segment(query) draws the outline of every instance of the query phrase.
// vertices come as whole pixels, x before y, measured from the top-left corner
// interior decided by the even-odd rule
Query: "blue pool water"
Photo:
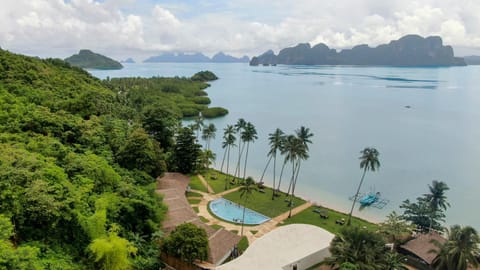
[[[233,222],[240,223],[243,215],[243,211],[244,207],[225,199],[221,198],[210,202],[209,207],[214,214],[222,219]],[[263,223],[271,219],[270,218],[245,207],[245,220],[244,224],[254,225]]]

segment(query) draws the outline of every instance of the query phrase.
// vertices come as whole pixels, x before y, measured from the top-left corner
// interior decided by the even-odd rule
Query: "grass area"
[[[202,216],[199,216],[200,220],[205,223],[208,223],[210,221],[208,219]]]
[[[238,234],[239,231],[237,230],[231,230],[229,231],[235,234]]]
[[[242,253],[247,249],[249,245],[248,240],[246,236],[243,236],[239,242],[238,245],[238,251],[239,249],[240,253]]]
[[[208,192],[206,187],[202,184],[201,180],[199,179],[197,175],[192,175],[194,176],[190,176],[190,180],[189,184],[192,190],[193,189],[198,190],[204,192]]]
[[[217,224],[213,224],[209,226],[216,230],[218,230],[224,228],[223,226]]]
[[[189,192],[188,192],[186,196],[189,197],[201,197],[199,198],[203,197],[203,195],[199,193],[191,191]]]
[[[254,235],[259,232],[256,230],[251,230],[250,232]]]
[[[236,191],[225,195],[224,198],[229,200],[246,206],[246,207],[272,218],[277,216],[285,212],[289,211],[288,203],[284,201],[287,198],[283,192],[279,197],[276,197],[274,201],[271,198],[272,193],[272,189],[266,187],[264,188],[265,194],[258,191],[254,191],[248,198],[246,205],[245,203],[245,199],[240,197],[240,191]],[[293,200],[293,208],[301,205],[305,203],[305,200],[295,197]]]
[[[195,197],[193,198],[187,198],[187,199],[190,205],[191,204],[196,204],[200,203],[201,199]]]
[[[199,208],[197,207],[192,207],[192,208],[195,212],[196,213],[198,214],[199,212]]]
[[[293,224],[309,224],[317,226],[322,228],[334,234],[338,234],[342,228],[347,225],[342,225],[336,224],[336,220],[340,220],[343,218],[345,221],[348,220],[348,215],[344,213],[339,212],[326,208],[316,206],[312,206],[284,221],[282,225]],[[378,225],[369,222],[352,216],[352,226],[356,226],[365,227],[370,230],[376,231],[378,229]],[[320,217],[319,213],[312,212],[313,210],[319,208],[324,211],[325,211],[329,218],[325,219]]]
[[[226,189],[231,189],[236,187],[240,185],[236,184],[231,185],[230,181],[233,177],[234,176],[224,174],[219,171],[212,169],[208,170],[202,174],[207,182],[213,190],[215,194],[225,191],[225,180],[228,176],[228,188]]]

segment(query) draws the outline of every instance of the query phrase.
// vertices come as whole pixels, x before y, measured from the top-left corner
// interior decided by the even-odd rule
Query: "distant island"
[[[211,58],[201,53],[197,53],[189,54],[180,52],[182,53],[165,53],[158,56],[153,56],[143,61],[143,62],[148,63],[168,62],[173,63],[234,63],[248,63],[250,59],[246,56],[239,58],[220,52],[216,54]]]
[[[122,64],[117,61],[107,57],[100,54],[95,53],[89,50],[83,49],[77,54],[75,54],[65,59],[70,65],[81,68],[90,69],[102,69],[106,70],[113,69],[121,69],[123,68]]]
[[[374,48],[364,45],[360,45],[356,46],[351,49],[346,49],[339,52],[322,43],[316,45],[312,47],[307,43],[298,44],[298,46],[282,49],[277,56],[270,50],[259,56],[253,57],[250,63],[251,66],[284,64],[289,65],[368,65],[391,66],[466,66],[465,59],[454,56],[453,48],[450,46],[444,46],[441,37],[435,36],[424,38],[417,35],[408,35],[396,40],[392,41],[388,44],[380,45]]]
[[[120,61],[120,63],[135,63],[135,61],[131,58],[127,58],[127,59]]]
[[[473,55],[471,56],[465,56],[464,58],[467,65],[480,65],[480,56]]]

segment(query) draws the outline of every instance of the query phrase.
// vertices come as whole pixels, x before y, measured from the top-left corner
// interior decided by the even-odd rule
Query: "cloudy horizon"
[[[0,47],[14,52],[43,57],[57,57],[64,58],[78,52],[79,49],[88,49],[121,60],[132,56],[137,61],[166,52],[201,52],[209,56],[221,51],[236,56],[256,56],[270,49],[275,51],[301,43],[319,44],[324,43],[330,47],[339,50],[365,43],[373,47],[410,34],[425,36],[437,35],[443,38],[444,44],[453,46],[457,56],[480,54],[480,18],[476,15],[480,7],[480,1],[468,0],[447,0],[441,1],[429,0],[403,1],[359,0],[354,2],[346,0],[326,1],[304,0],[291,1],[281,0],[272,2],[263,0],[196,1],[190,0],[175,1],[135,0],[6,0],[0,11]]]

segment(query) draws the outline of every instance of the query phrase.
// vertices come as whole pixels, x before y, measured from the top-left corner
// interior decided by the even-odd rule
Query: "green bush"
[[[202,111],[202,114],[204,118],[213,118],[227,115],[228,114],[228,110],[224,108],[220,107],[210,107],[212,108],[208,108]]]
[[[174,85],[165,85],[161,88],[162,92],[169,93],[179,93],[181,92],[178,86]]]
[[[192,100],[197,104],[202,104],[207,105],[211,103],[211,102],[210,98],[209,98],[205,96],[197,96],[199,97],[194,97]]]
[[[206,91],[202,90],[195,92],[195,96],[207,96],[208,94]]]
[[[217,80],[218,78],[213,72],[209,71],[201,71],[193,75],[191,79],[191,80],[196,81],[203,81],[201,82]]]

